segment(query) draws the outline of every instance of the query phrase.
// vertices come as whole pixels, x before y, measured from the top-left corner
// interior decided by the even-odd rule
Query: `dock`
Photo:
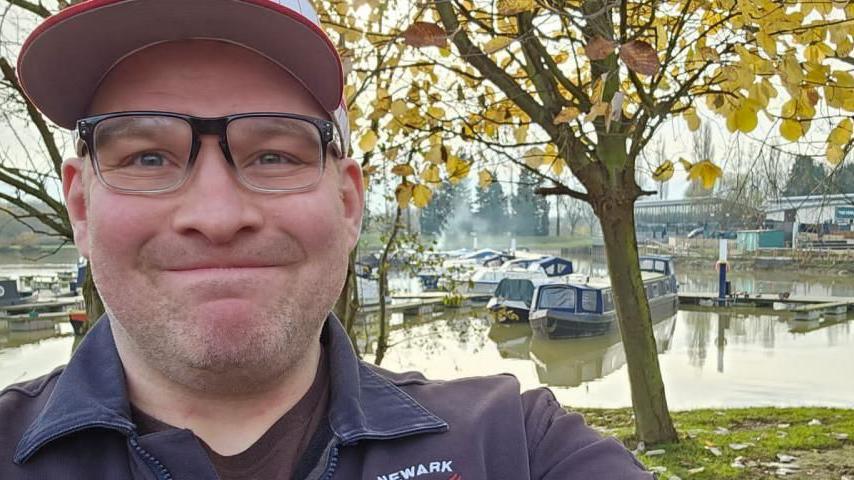
[[[767,308],[782,311],[787,311],[793,314],[796,320],[811,321],[822,317],[845,318],[850,310],[854,309],[854,297],[805,296],[781,294],[742,294],[725,297],[723,306],[718,304],[719,300],[717,295],[713,293],[679,293],[680,306],[689,306],[712,307],[724,309],[729,308]]]
[[[33,314],[25,314],[13,316],[8,316],[3,319],[7,322],[7,329],[12,332],[26,332],[44,330],[50,330],[54,329],[56,324],[68,321],[69,317],[69,312],[44,312]]]
[[[82,305],[83,297],[69,297],[50,301],[0,306],[0,330],[8,330],[12,332],[27,332],[54,329],[56,324],[69,320],[69,308]]]
[[[448,292],[421,292],[419,293],[402,293],[390,295],[392,302],[386,305],[386,313],[396,313],[401,312],[405,315],[421,315],[430,314],[437,311],[442,311],[447,308],[468,308],[486,302],[490,296],[471,294],[459,294],[454,297],[457,301],[447,302]],[[379,311],[379,303],[360,305],[359,312],[363,314],[375,313]]]
[[[5,317],[17,315],[33,311],[42,312],[54,312],[66,310],[69,307],[82,304],[83,300],[82,296],[57,299],[50,301],[8,305],[0,307],[0,317]]]

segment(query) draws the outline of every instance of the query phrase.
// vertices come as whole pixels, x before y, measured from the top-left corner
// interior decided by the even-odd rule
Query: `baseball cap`
[[[337,126],[343,153],[349,152],[349,125],[343,96],[344,82],[341,59],[333,43],[322,29],[317,13],[308,0],[84,0],[49,17],[32,32],[23,45],[18,61],[18,76],[24,93],[42,113],[59,126],[69,129],[75,128],[76,121],[86,115],[95,92],[106,75],[122,60],[135,52],[156,44],[179,40],[202,39],[226,41],[257,52],[291,73],[313,96]]]

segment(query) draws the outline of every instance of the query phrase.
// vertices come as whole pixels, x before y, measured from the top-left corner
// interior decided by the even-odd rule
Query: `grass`
[[[649,446],[646,450],[663,449],[665,454],[652,456],[639,452],[638,457],[647,467],[661,471],[660,477],[665,480],[675,476],[682,479],[759,479],[778,478],[778,469],[783,466],[776,454],[792,455],[798,459],[792,462],[796,467],[784,477],[821,480],[830,479],[854,478],[854,410],[821,408],[747,408],[743,409],[704,410],[673,412],[672,416],[681,437],[678,443]],[[610,410],[584,409],[578,411],[586,416],[587,422],[604,433],[618,437],[630,449],[634,450],[638,447],[633,431],[632,411],[628,409]]]

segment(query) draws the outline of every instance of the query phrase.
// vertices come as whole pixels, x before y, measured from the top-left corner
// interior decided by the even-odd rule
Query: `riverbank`
[[[729,261],[731,269],[737,272],[752,272],[773,271],[796,272],[803,274],[818,276],[840,276],[854,273],[854,256],[835,253],[825,254],[776,256],[742,255],[730,256]],[[674,255],[677,269],[708,268],[715,264],[717,257],[713,255]]]
[[[744,408],[740,409],[714,409],[673,412],[672,416],[680,435],[680,442],[675,444],[663,444],[641,449],[633,435],[632,413],[630,409],[573,409],[583,414],[590,425],[608,435],[616,435],[649,468],[659,472],[662,480],[691,479],[695,480],[730,479],[750,480],[780,478],[824,480],[854,480],[854,409],[806,408]]]

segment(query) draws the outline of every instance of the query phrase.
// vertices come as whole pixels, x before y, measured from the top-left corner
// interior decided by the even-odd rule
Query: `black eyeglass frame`
[[[338,154],[335,143],[338,132],[333,122],[328,120],[300,114],[276,112],[256,112],[237,114],[220,117],[200,117],[171,112],[153,111],[129,111],[109,113],[83,118],[77,121],[76,129],[77,143],[77,154],[81,157],[88,153],[97,177],[104,186],[116,192],[130,194],[157,194],[177,191],[190,178],[201,144],[200,136],[205,135],[217,135],[220,147],[227,162],[234,170],[241,184],[254,191],[265,193],[280,193],[301,192],[313,189],[322,179],[326,164],[326,156],[331,144]],[[192,133],[192,145],[184,177],[174,185],[164,189],[148,190],[138,190],[124,189],[111,185],[103,178],[96,155],[94,134],[99,123],[111,119],[132,116],[156,116],[173,118],[182,120],[190,125]],[[284,118],[304,121],[310,123],[318,130],[321,145],[320,174],[315,182],[307,186],[290,189],[267,189],[255,186],[244,179],[235,165],[228,143],[227,132],[228,125],[237,119],[267,117]]]

